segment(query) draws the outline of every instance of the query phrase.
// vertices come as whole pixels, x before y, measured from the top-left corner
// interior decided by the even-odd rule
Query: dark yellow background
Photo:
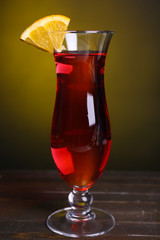
[[[50,151],[50,131],[55,98],[56,78],[54,60],[52,56],[20,41],[19,36],[26,27],[39,18],[52,14],[62,14],[71,18],[69,29],[72,30],[78,29],[93,30],[99,29],[114,30],[115,32],[109,48],[105,74],[106,84],[106,92],[110,116],[112,131],[112,148],[108,168],[113,169],[146,170],[160,170],[160,129],[159,125],[160,121],[160,6],[160,0],[99,0],[95,1],[91,0],[42,0],[30,0],[24,1],[13,0],[3,1],[0,2],[0,29],[1,33],[0,42],[1,49],[0,68],[0,107],[1,115],[0,119],[1,169],[10,168],[24,168],[28,169],[32,168],[36,169],[43,168],[54,168]]]

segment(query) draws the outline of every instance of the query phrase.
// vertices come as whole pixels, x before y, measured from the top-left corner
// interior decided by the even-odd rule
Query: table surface
[[[7,170],[3,171],[0,171],[0,239],[4,240],[9,239],[25,240],[70,239],[53,233],[46,227],[45,222],[48,215],[52,212],[61,208],[68,206],[68,202],[67,198],[68,194],[71,190],[69,186],[64,182],[57,171],[38,171]],[[160,240],[160,172],[128,172],[106,171],[103,175],[90,190],[92,192],[94,199],[92,206],[103,209],[114,215],[116,222],[114,229],[108,233],[92,239],[106,240]],[[92,238],[82,238],[85,239],[90,239]]]

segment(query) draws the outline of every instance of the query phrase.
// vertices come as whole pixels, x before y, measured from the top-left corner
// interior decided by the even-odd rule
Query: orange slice
[[[34,46],[44,50],[52,54],[53,54],[54,50],[59,51],[63,50],[63,46],[62,46],[65,35],[64,33],[56,32],[57,31],[63,31],[67,30],[70,20],[69,18],[62,15],[52,15],[40,19],[36,21],[32,24],[21,34],[20,39]]]

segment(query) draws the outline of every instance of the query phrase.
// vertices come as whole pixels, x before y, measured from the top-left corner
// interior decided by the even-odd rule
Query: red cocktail
[[[108,160],[111,146],[111,134],[104,84],[104,70],[106,55],[113,31],[66,31],[69,23],[70,19],[61,15],[52,15],[38,20],[31,25],[22,33],[21,40],[46,51],[54,55],[56,64],[57,80],[57,85],[56,98],[51,131],[51,152],[56,165],[61,175],[65,180],[73,189],[68,198],[70,204],[70,208],[64,208],[54,212],[48,216],[46,223],[49,229],[54,232],[69,237],[91,237],[101,235],[109,231],[114,227],[115,223],[114,217],[109,213],[103,210],[95,208],[90,208],[93,198],[88,190],[97,179],[101,175]]]
[[[104,84],[104,70],[107,51],[113,32],[109,31],[59,31],[50,33],[55,40],[57,35],[64,36],[63,46],[57,51],[54,54],[56,64],[57,82],[57,87],[55,104],[52,124],[51,137],[51,150],[54,161],[61,175],[65,180],[73,189],[68,198],[70,204],[70,208],[64,208],[52,213],[47,220],[47,225],[50,230],[59,234],[70,237],[95,236],[101,235],[109,231],[114,227],[115,221],[112,215],[100,209],[90,208],[93,199],[88,190],[102,173],[108,160],[111,146],[111,134]]]
[[[101,175],[106,164],[109,156],[111,144],[111,139],[110,126],[107,106],[104,87],[104,70],[106,53],[100,53],[91,51],[85,52],[77,51],[67,52],[56,53],[54,54],[56,63],[57,81],[57,89],[55,106],[52,124],[51,139],[51,149],[53,158],[58,169],[63,178],[73,187],[80,190],[84,190],[90,187],[99,176]]]

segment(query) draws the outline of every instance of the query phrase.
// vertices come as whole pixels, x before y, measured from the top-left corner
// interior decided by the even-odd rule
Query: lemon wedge
[[[36,47],[44,50],[52,54],[53,54],[54,50],[58,51],[58,52],[62,51],[63,47],[63,41],[66,33],[60,32],[57,31],[63,31],[67,30],[70,20],[69,18],[62,15],[52,15],[40,19],[36,21],[32,24],[21,34],[20,39]]]

